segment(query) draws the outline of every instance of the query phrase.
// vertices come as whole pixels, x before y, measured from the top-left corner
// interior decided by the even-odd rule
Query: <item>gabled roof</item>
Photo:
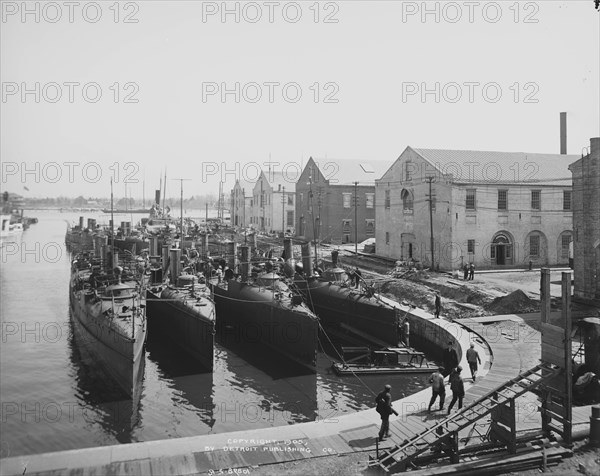
[[[295,174],[280,172],[282,171],[274,171],[262,171],[260,176],[259,181],[264,178],[269,184],[274,191],[278,191],[284,187],[286,192],[295,192],[297,178]]]
[[[578,159],[578,155],[547,154],[541,153],[458,150],[432,149],[416,148],[412,149],[431,164],[442,174],[452,174],[454,183],[528,183],[544,185],[571,185],[571,178],[568,165]]]
[[[356,181],[360,185],[374,185],[376,181],[385,173],[390,166],[390,161],[373,160],[343,159],[319,158],[313,158],[321,173],[329,183],[331,185],[352,185]]]
[[[246,180],[238,179],[237,178],[235,186],[234,184],[234,189],[238,186],[243,190],[246,197],[251,197],[253,189],[256,183],[256,181],[252,182]]]

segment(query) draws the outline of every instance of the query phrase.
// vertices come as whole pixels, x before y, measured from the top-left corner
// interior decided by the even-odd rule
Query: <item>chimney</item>
[[[567,153],[567,112],[561,112],[560,115],[560,155],[566,155]]]

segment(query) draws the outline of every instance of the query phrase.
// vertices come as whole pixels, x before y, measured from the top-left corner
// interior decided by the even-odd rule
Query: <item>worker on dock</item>
[[[379,441],[382,441],[386,438],[391,436],[389,432],[389,418],[392,413],[398,416],[398,413],[392,408],[391,387],[388,383],[384,387],[383,391],[378,394],[375,400],[376,402],[376,411],[380,414],[382,422],[379,434]]]
[[[436,399],[439,395],[440,401],[440,411],[444,409],[445,393],[445,386],[443,374],[444,368],[439,366],[439,369],[431,375],[429,381],[431,384],[432,392],[432,396],[428,407],[428,411],[431,412],[431,408],[435,402]]]
[[[462,367],[458,366],[450,375],[450,379],[449,380],[452,393],[453,394],[451,402],[448,409],[448,414],[450,414],[452,408],[458,399],[458,407],[459,411],[462,408],[463,400],[465,394],[464,385],[461,375]]]
[[[438,318],[439,318],[441,310],[441,297],[439,291],[436,291],[435,298],[435,317]]]
[[[408,318],[405,318],[403,324],[403,337],[404,343],[408,349],[409,347],[410,349],[410,324]]]
[[[361,284],[362,277],[362,273],[358,267],[355,267],[354,273],[355,287],[355,288],[359,288]]]
[[[448,376],[458,365],[459,362],[457,354],[453,347],[453,342],[449,340],[447,349],[444,350],[443,355],[444,371],[443,373],[444,377]]]
[[[474,343],[471,343],[469,348],[466,353],[467,363],[468,361],[472,377],[472,381],[475,382],[478,368],[478,363],[481,364],[481,360],[478,353],[474,348]]]

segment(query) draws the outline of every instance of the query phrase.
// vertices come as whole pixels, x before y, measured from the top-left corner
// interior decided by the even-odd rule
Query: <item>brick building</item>
[[[571,182],[567,165],[577,157],[572,155],[421,149],[407,147],[385,174],[376,182],[377,254],[403,260],[412,259],[421,261],[424,266],[431,266],[429,180],[431,176],[432,213],[435,266],[447,270],[460,268],[466,262],[481,268],[528,266],[530,260],[534,266],[568,264],[569,244],[572,239]]]
[[[254,184],[255,183],[237,179],[235,185],[231,192],[231,215],[232,225],[237,226],[245,227],[250,225],[250,220],[252,215],[253,193]]]
[[[312,241],[315,237],[320,241],[328,243],[345,243],[354,242],[356,234],[358,242],[375,236],[375,179],[384,172],[389,164],[382,161],[374,161],[315,159],[311,157],[304,168],[296,184],[296,227],[297,237]],[[355,210],[355,196],[358,196],[358,205]]]
[[[252,215],[250,221],[251,226],[261,231],[270,232],[280,232],[287,231],[294,233],[295,213],[295,183],[285,174],[281,172],[263,171],[254,186],[252,194]]]
[[[592,138],[589,153],[573,163],[569,167],[572,173],[573,185],[573,223],[574,233],[573,250],[574,272],[574,293],[576,297],[588,300],[600,300],[600,138]]]

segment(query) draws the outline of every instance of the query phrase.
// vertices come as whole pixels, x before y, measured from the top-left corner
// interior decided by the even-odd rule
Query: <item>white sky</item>
[[[114,2],[98,2],[102,16],[95,24],[83,18],[83,6],[90,21],[97,12],[88,2],[76,2],[71,24],[68,2],[27,2],[29,9],[40,9],[39,23],[32,13],[23,18],[21,2],[2,2],[1,43],[1,127],[2,189],[30,196],[108,196],[112,163],[120,172],[114,195],[122,194],[125,171],[141,182],[128,190],[141,198],[143,178],[148,200],[166,166],[169,178],[182,177],[192,179],[185,183],[185,196],[216,192],[223,169],[255,172],[243,164],[272,162],[303,164],[311,156],[336,159],[395,160],[406,147],[539,152],[559,152],[559,111],[568,112],[568,153],[579,154],[599,132],[599,98],[600,18],[591,1],[470,2],[427,2],[428,9],[439,9],[438,23],[433,13],[422,19],[423,2],[345,1],[335,2],[298,2],[303,17],[295,24],[290,21],[297,10],[290,2],[274,2],[274,21],[270,24],[268,2],[239,3],[239,23],[229,14],[223,23],[220,13],[203,17],[203,13],[222,8],[222,2],[162,1]],[[226,83],[231,89],[237,81],[242,85],[252,82],[298,83],[303,95],[297,104],[285,101],[280,85],[270,103],[268,86],[262,86],[263,98],[255,103],[228,94],[223,102],[219,94],[202,98],[203,83]],[[75,86],[72,104],[65,82],[98,83],[103,96],[96,104],[84,101],[81,86]],[[422,99],[420,93],[402,98],[408,82],[433,89],[440,82],[439,103],[433,93]],[[137,84],[136,103],[124,103],[125,83]],[[496,82],[503,97],[491,103],[496,90],[490,85],[486,101],[481,86]],[[32,89],[40,82],[39,103],[34,93],[21,97],[22,85]],[[335,86],[337,103],[324,103],[324,98]],[[119,81],[121,93],[116,104],[110,86]],[[179,185],[169,180],[169,197],[178,196]],[[465,82],[477,82],[472,103]],[[457,90],[446,83],[461,84],[462,98],[453,102]],[[316,104],[311,84],[320,83],[320,96]],[[251,24],[257,5],[262,11],[262,19]],[[60,84],[62,97],[53,104],[57,89],[48,83]],[[59,6],[63,18],[52,22]],[[138,23],[123,22],[128,13]],[[463,18],[452,23],[459,8]],[[338,23],[323,22],[327,14]],[[114,21],[115,10],[120,11],[119,22]],[[232,172],[225,177],[231,183],[234,177]],[[92,183],[99,170],[102,178]],[[74,174],[70,181],[68,162]],[[255,88],[245,90],[254,97]]]

